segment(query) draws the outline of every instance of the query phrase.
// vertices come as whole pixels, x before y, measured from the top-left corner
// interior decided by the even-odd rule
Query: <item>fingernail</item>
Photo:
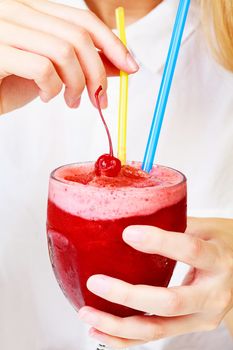
[[[99,322],[99,318],[96,315],[89,311],[85,310],[80,310],[78,314],[79,319],[80,319],[86,323],[90,324],[92,326],[97,326]]]
[[[79,107],[81,100],[80,96],[77,100],[77,98],[72,99],[74,98],[67,99],[67,102],[70,108],[75,108]]]
[[[127,61],[127,63],[130,69],[136,72],[137,70],[138,72],[139,67],[137,63],[134,59],[130,53],[128,53],[126,57]]]
[[[41,99],[44,103],[48,103],[50,100],[51,99],[45,92],[41,91],[40,93],[40,97]]]
[[[103,276],[93,276],[89,278],[87,282],[87,288],[92,292],[96,294],[106,294],[108,293],[110,289],[110,285],[109,280],[107,277]]]
[[[79,106],[81,102],[81,98],[77,98],[79,99],[75,100],[72,106],[72,108],[76,108],[79,107]]]
[[[108,98],[106,92],[104,92],[104,93],[100,95],[99,100],[101,108],[107,108],[108,104]]]
[[[123,239],[126,241],[134,243],[139,243],[143,241],[144,237],[143,233],[135,227],[129,227],[125,229],[123,233]]]

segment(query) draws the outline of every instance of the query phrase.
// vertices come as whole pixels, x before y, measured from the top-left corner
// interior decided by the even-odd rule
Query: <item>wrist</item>
[[[233,338],[233,307],[226,315],[224,319],[224,321],[229,331]]]

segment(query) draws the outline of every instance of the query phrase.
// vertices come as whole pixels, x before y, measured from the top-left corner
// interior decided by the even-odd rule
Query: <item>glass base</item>
[[[111,349],[105,345],[101,344],[99,344],[96,349],[97,350],[113,350],[111,347]],[[128,348],[126,349],[125,347],[124,350],[130,350]]]
[[[98,345],[96,350],[108,350],[106,346],[101,344]]]

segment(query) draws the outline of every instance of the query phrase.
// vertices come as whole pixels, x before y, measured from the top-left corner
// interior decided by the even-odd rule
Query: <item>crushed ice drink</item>
[[[139,252],[126,244],[122,238],[122,232],[128,225],[152,225],[171,231],[184,232],[186,228],[186,179],[180,172],[170,168],[159,166],[154,166],[149,176],[144,177],[139,169],[140,165],[136,163],[131,164],[137,171],[127,171],[128,167],[122,167],[120,174],[116,177],[96,176],[94,172],[94,163],[64,165],[53,172],[50,178],[47,228],[50,257],[57,280],[64,293],[77,310],[86,305],[123,317],[141,313],[127,307],[115,304],[105,300],[91,293],[85,285],[90,275],[103,274],[117,278],[133,284],[141,284],[166,287],[169,283],[176,261],[158,255]]]

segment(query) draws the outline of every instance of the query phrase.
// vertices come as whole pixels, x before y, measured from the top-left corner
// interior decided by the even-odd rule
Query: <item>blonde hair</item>
[[[203,22],[205,26],[206,31],[215,55],[220,63],[227,69],[233,71],[233,0],[200,0],[203,12]]]

